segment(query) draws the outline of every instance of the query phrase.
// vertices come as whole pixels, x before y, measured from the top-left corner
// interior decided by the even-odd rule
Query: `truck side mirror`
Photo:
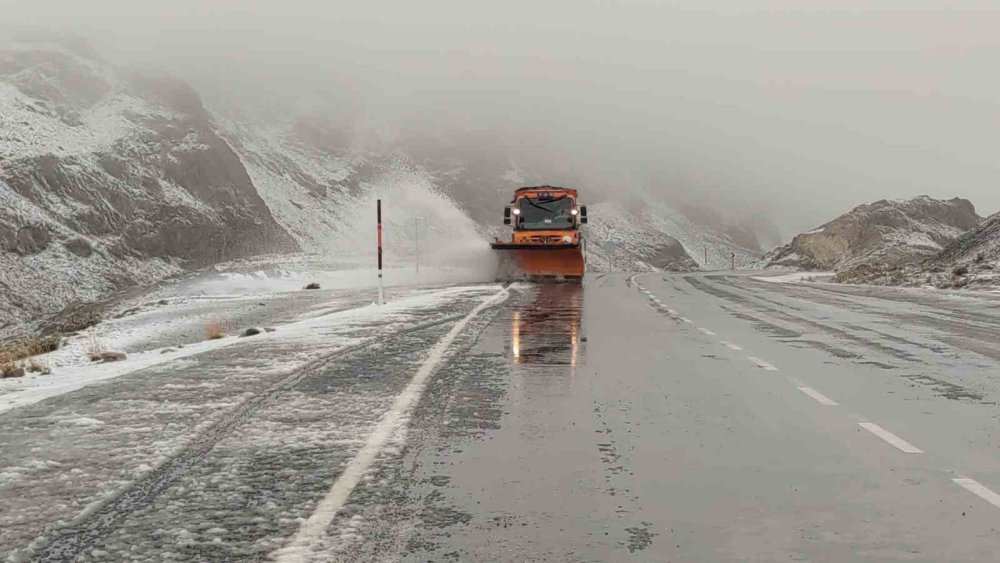
[[[588,223],[587,211],[587,207],[585,206],[580,206],[580,224],[584,224]]]
[[[511,223],[511,208],[509,207],[505,207],[504,212],[504,217],[503,224],[508,225],[512,224]]]

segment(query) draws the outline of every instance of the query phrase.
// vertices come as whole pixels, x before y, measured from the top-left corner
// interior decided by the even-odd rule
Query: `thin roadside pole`
[[[384,305],[383,275],[383,269],[382,234],[382,214],[381,199],[377,199],[377,254],[378,276],[378,301],[379,305]]]
[[[414,237],[416,249],[416,256],[415,263],[416,275],[419,276],[420,264],[420,244],[419,221],[419,217],[415,215],[414,220]]]

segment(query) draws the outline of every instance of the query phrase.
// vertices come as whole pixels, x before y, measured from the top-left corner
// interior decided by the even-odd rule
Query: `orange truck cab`
[[[523,187],[515,191],[514,198],[504,212],[504,224],[514,225],[510,243],[498,240],[490,246],[500,254],[500,270],[498,278],[509,279],[540,278],[581,279],[585,271],[584,240],[579,227],[587,222],[587,209],[577,204],[578,190],[551,186]]]

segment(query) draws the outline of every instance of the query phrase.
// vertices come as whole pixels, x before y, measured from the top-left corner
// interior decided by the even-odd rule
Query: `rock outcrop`
[[[924,196],[906,200],[883,200],[859,206],[812,231],[798,235],[787,245],[772,250],[763,260],[765,267],[787,267],[809,270],[843,271],[856,269],[895,268],[918,262],[935,255],[948,245],[959,239],[964,232],[977,226],[982,219],[976,212],[972,203],[965,199],[939,200]]]
[[[908,285],[927,285],[943,288],[995,289],[1000,286],[1000,212],[988,218],[975,228],[968,231],[931,258],[904,271],[899,282]]]

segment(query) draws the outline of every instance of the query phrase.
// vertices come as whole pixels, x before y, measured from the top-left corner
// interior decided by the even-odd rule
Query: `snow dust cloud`
[[[438,191],[427,176],[411,169],[400,168],[384,175],[373,182],[371,190],[352,205],[352,211],[343,218],[342,237],[334,251],[334,255],[349,257],[359,249],[363,249],[370,257],[375,248],[377,223],[376,201],[382,199],[383,256],[385,268],[412,269],[424,268],[424,277],[435,275],[431,272],[446,267],[453,272],[460,272],[461,281],[492,281],[496,266],[495,256],[474,222],[449,198]]]

